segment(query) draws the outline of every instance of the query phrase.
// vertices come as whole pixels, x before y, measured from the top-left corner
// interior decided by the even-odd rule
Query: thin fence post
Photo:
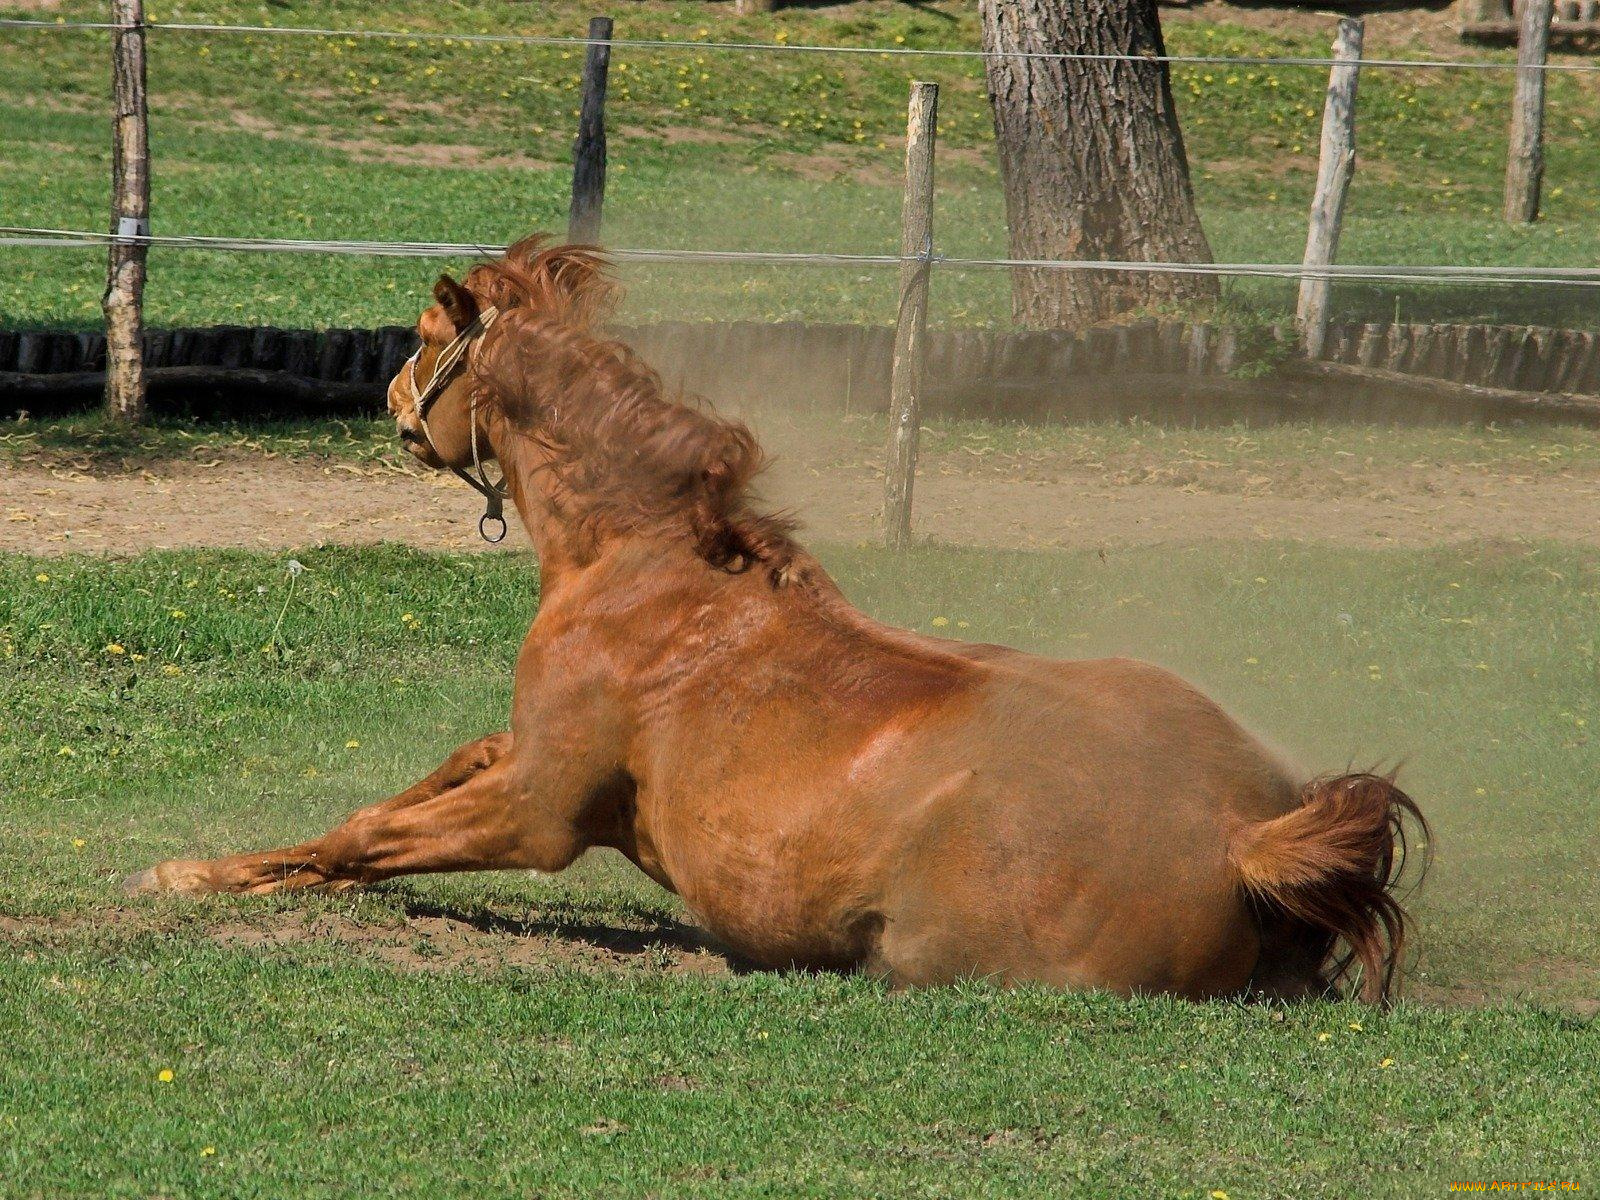
[[[613,22],[610,17],[598,16],[590,19],[588,30],[589,43],[584,63],[579,130],[574,145],[574,166],[567,241],[574,243],[596,243],[600,236],[606,172],[605,100],[608,78]]]
[[[1512,114],[1504,200],[1504,220],[1513,223],[1531,223],[1538,217],[1543,168],[1543,121],[1545,98],[1545,66],[1553,0],[1521,0],[1516,78]]]
[[[929,283],[933,257],[932,227],[938,84],[930,82],[912,82],[909,106],[901,248],[902,262],[891,384],[890,426],[886,480],[885,526],[887,546],[897,549],[909,545],[912,498],[917,461]]]
[[[1365,23],[1359,18],[1341,18],[1338,25],[1323,116],[1318,174],[1310,213],[1303,267],[1310,269],[1328,267],[1336,257],[1346,199],[1355,166],[1355,118],[1357,91]],[[1331,282],[1325,275],[1305,275],[1301,278],[1296,315],[1307,359],[1316,360],[1322,357],[1326,338]]]
[[[107,285],[101,301],[106,325],[107,364],[105,402],[108,415],[127,422],[141,422],[146,412],[146,387],[142,352],[143,330],[142,300],[146,276],[147,243],[143,239],[149,236],[149,156],[143,0],[112,0],[113,116],[112,241],[109,253]]]
[[[736,0],[735,7],[736,15],[751,15],[774,12],[776,5],[775,0]]]

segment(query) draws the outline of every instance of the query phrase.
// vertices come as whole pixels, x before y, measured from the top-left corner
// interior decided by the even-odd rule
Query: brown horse
[[[542,604],[518,658],[510,729],[461,747],[427,779],[301,846],[203,861],[169,861],[129,878],[131,891],[257,892],[364,884],[408,873],[516,868],[560,871],[592,846],[614,847],[683,900],[703,925],[740,955],[771,967],[860,968],[902,985],[974,977],[1207,998],[1247,993],[1286,998],[1326,993],[1359,967],[1361,996],[1378,1003],[1389,997],[1408,922],[1391,891],[1404,851],[1401,816],[1421,817],[1389,778],[1364,773],[1300,782],[1206,696],[1166,671],[1133,660],[1053,661],[998,647],[934,639],[879,624],[854,609],[782,520],[755,510],[748,489],[763,456],[746,427],[664,394],[659,378],[624,347],[593,332],[612,294],[596,252],[527,240],[458,282],[442,277],[418,325],[422,350],[389,386],[389,406],[410,451],[430,467],[464,469],[493,456],[541,562]]]

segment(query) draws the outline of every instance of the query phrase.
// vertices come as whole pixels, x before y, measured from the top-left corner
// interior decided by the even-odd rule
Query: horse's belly
[[[841,854],[839,845],[816,822],[794,820],[788,829],[695,813],[685,803],[674,808],[674,818],[649,835],[661,869],[699,923],[731,949],[763,966],[838,969],[857,965],[872,954],[881,920],[863,885],[863,867],[876,853]]]
[[[818,969],[844,969],[858,965],[873,953],[881,920],[874,910],[839,893],[829,894],[795,879],[790,871],[765,873],[710,872],[687,887],[677,884],[688,908],[709,932],[740,954],[764,966]]]

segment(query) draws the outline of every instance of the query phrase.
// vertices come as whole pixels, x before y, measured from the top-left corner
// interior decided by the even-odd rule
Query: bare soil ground
[[[531,918],[522,921],[487,912],[460,912],[418,903],[394,920],[363,919],[341,913],[296,910],[236,915],[201,910],[177,916],[130,907],[98,911],[92,917],[22,918],[0,915],[0,944],[18,948],[67,944],[84,934],[165,935],[199,924],[208,940],[227,947],[266,950],[315,943],[330,944],[398,970],[432,972],[448,970],[562,966],[602,970],[641,970],[681,974],[724,974],[739,969],[700,929],[681,924],[647,930],[600,926],[550,925]]]
[[[1090,547],[1259,537],[1366,546],[1414,546],[1484,539],[1551,539],[1600,545],[1600,478],[1586,470],[1530,475],[1486,467],[1424,465],[1370,469],[1356,465],[1289,463],[1262,472],[1200,462],[1100,465],[1049,452],[986,457],[958,450],[924,455],[916,490],[916,532],[939,542],[995,548]],[[476,549],[477,499],[454,479],[399,465],[238,456],[166,461],[126,468],[91,461],[25,463],[0,469],[0,550],[53,554],[81,551],[128,555],[152,548],[202,546],[276,548],[397,541],[432,549]],[[851,438],[784,437],[781,430],[765,434],[778,459],[763,486],[769,502],[796,512],[814,542],[863,541],[875,538],[883,484],[876,449]]]
[[[295,910],[229,914],[203,908],[177,915],[134,908],[115,908],[94,913],[92,921],[78,917],[22,918],[0,915],[0,945],[14,952],[69,944],[86,933],[172,936],[177,930],[199,930],[206,939],[221,946],[265,951],[311,945],[336,946],[342,951],[399,971],[431,973],[458,970],[563,968],[601,972],[639,971],[677,975],[726,975],[748,969],[696,926],[680,923],[647,929],[546,923],[531,917],[519,919],[488,911],[460,911],[413,902],[395,919],[372,920],[336,912]],[[1407,994],[1420,1003],[1468,1007],[1490,1005],[1500,998],[1494,989],[1468,985],[1442,987],[1412,985]],[[1522,963],[1507,972],[1501,983],[1515,992],[1517,981],[1546,978],[1553,972],[1584,972],[1588,965],[1565,960]],[[1579,999],[1569,1009],[1585,1020],[1600,1014],[1600,1000]]]

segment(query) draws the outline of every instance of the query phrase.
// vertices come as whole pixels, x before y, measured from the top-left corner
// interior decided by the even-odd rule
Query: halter
[[[414,410],[429,447],[442,459],[427,422],[427,414],[466,359],[472,345],[488,331],[499,315],[498,309],[492,306],[485,309],[440,352],[426,387],[418,387],[417,364],[423,347],[419,347],[407,362],[408,383],[413,394]],[[499,481],[491,482],[487,475],[480,455],[476,415],[477,397],[475,389],[469,400],[469,422],[473,472],[451,465],[450,470],[485,498],[486,507],[478,526],[480,535],[486,542],[497,543],[504,539],[508,528],[503,515],[504,500],[508,497],[503,470]],[[488,531],[491,522],[498,523],[498,533],[492,537]]]

